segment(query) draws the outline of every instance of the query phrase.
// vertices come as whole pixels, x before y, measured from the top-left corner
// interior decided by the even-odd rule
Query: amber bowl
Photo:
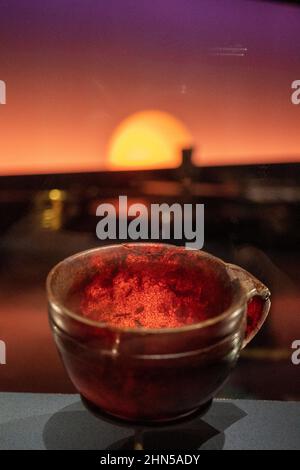
[[[266,317],[270,307],[269,290],[260,282],[241,268],[230,264],[202,251],[189,250],[168,245],[137,243],[104,247],[79,253],[66,259],[53,268],[47,279],[50,323],[58,349],[70,379],[84,399],[102,412],[125,421],[148,424],[168,423],[194,413],[207,405],[226,381],[238,358],[241,350],[256,334]],[[200,322],[172,328],[118,327],[84,317],[77,308],[70,308],[69,293],[81,287],[95,269],[95,256],[107,263],[132,251],[138,256],[154,256],[157,264],[167,250],[172,250],[182,261],[186,269],[192,269],[196,266],[202,277],[203,289],[207,291],[206,299],[209,307],[219,309],[216,315]]]

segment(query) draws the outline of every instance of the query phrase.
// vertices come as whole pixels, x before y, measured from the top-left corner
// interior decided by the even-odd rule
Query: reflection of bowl
[[[208,403],[225,381],[236,362],[242,345],[254,336],[267,314],[270,305],[268,289],[241,268],[227,264],[207,253],[158,244],[128,244],[101,248],[77,254],[58,264],[49,274],[47,282],[50,320],[56,343],[71,380],[83,397],[104,412],[125,420],[148,423],[167,422],[188,415]],[[78,303],[70,302],[70,292],[76,291],[80,297],[88,281],[99,271],[99,259],[102,267],[117,263],[125,269],[124,259],[133,254],[136,260],[148,258],[150,263],[163,267],[165,256],[171,254],[175,261],[178,280],[192,270],[196,283],[201,281],[207,309],[209,317],[196,323],[170,328],[118,327],[96,321],[81,315]],[[246,316],[248,302],[248,325],[246,330]]]

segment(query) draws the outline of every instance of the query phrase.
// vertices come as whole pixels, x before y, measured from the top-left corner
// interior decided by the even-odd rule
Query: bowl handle
[[[240,267],[233,264],[227,264],[227,268],[232,278],[239,280],[241,285],[246,293],[247,301],[247,321],[246,332],[242,347],[244,348],[254,337],[260,329],[266,318],[270,309],[271,302],[270,301],[270,291],[264,284],[247,271]]]

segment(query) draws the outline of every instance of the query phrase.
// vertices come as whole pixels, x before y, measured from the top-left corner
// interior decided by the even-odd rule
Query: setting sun
[[[128,117],[123,121],[119,125],[114,132],[109,143],[108,152],[108,158],[109,166],[115,169],[142,169],[176,167],[181,163],[181,149],[187,147],[191,147],[193,142],[191,135],[183,123],[168,113],[160,111],[149,110],[136,113]]]

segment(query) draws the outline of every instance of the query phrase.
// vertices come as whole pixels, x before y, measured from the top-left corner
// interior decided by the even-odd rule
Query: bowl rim
[[[108,330],[117,333],[129,333],[138,335],[161,334],[171,334],[192,331],[209,327],[217,324],[231,315],[232,319],[241,314],[243,310],[246,310],[247,300],[247,294],[239,279],[237,278],[232,279],[227,268],[227,264],[221,259],[203,250],[194,250],[181,246],[163,243],[157,243],[153,242],[149,243],[129,242],[102,246],[82,251],[65,258],[54,266],[47,275],[46,286],[48,304],[57,314],[65,315],[78,322],[89,326]],[[148,328],[146,327],[121,327],[90,319],[74,312],[65,306],[61,301],[57,300],[56,296],[53,291],[52,284],[53,279],[59,270],[65,263],[73,261],[85,255],[89,255],[96,252],[100,252],[109,249],[119,248],[121,246],[134,246],[143,247],[156,246],[181,248],[190,251],[196,251],[224,266],[229,280],[232,287],[232,301],[228,308],[218,315],[203,321],[177,327]]]

